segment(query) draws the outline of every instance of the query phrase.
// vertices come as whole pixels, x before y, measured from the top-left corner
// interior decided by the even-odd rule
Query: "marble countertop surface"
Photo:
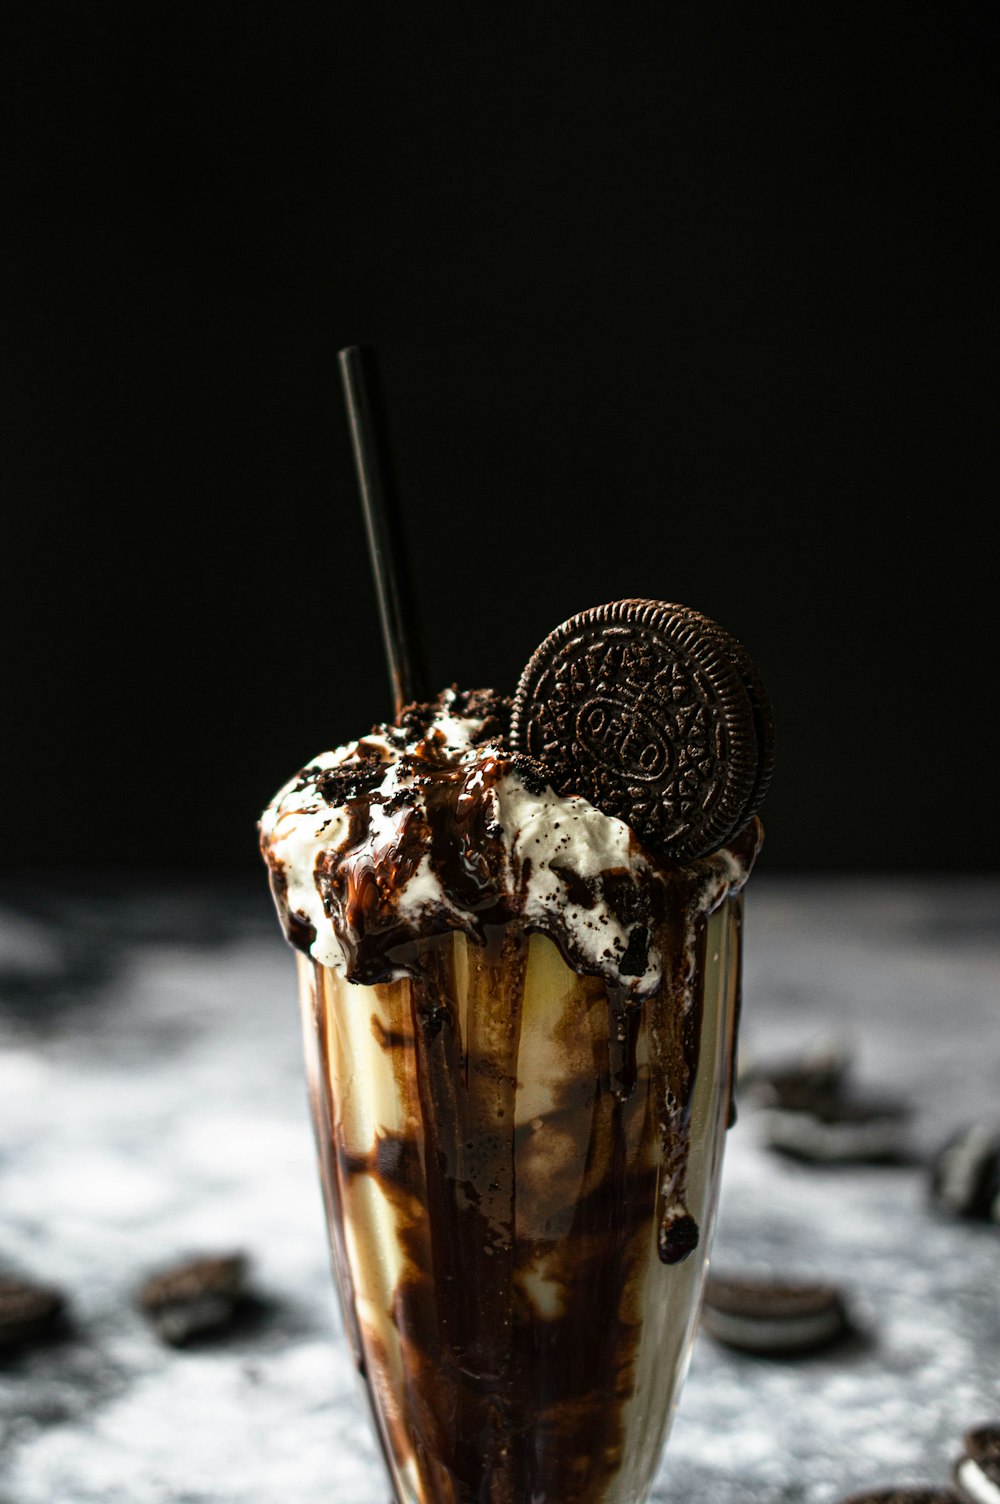
[[[335,1314],[304,1090],[292,963],[263,894],[207,887],[7,881],[0,904],[0,1265],[61,1286],[71,1298],[72,1327],[60,1341],[0,1358],[0,1504],[330,1504],[386,1504],[387,1491]],[[701,1336],[654,1497],[658,1504],[833,1504],[853,1488],[889,1482],[944,1482],[966,1426],[1000,1416],[1000,1227],[952,1223],[928,1208],[924,1157],[955,1129],[1000,1108],[1000,882],[773,878],[762,875],[748,893],[744,1052],[761,1059],[838,1034],[855,1048],[858,1085],[902,1095],[915,1106],[915,1163],[903,1168],[814,1169],[777,1158],[758,1144],[750,1111],[730,1134],[715,1255],[716,1268],[829,1278],[845,1288],[863,1335],[827,1353],[790,1362],[736,1356]],[[233,1249],[250,1253],[260,1305],[255,1319],[224,1340],[176,1352],[158,1343],[131,1303],[144,1274],[188,1251]]]

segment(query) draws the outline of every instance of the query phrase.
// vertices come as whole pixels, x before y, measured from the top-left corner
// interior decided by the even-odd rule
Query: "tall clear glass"
[[[661,1155],[649,1010],[638,1010],[630,1040],[634,1053],[626,1091],[615,1075],[622,1048],[604,981],[572,971],[550,939],[510,925],[483,948],[460,933],[430,938],[420,947],[421,978],[364,987],[298,955],[308,1073],[333,1260],[346,1329],[366,1391],[398,1504],[635,1504],[647,1500],[688,1362],[712,1231],[730,1092],[739,985],[742,897],[735,894],[710,915],[695,955],[689,995],[700,1039],[690,1107],[686,1207],[701,1227],[698,1247],[685,1261],[667,1266],[658,1257]]]

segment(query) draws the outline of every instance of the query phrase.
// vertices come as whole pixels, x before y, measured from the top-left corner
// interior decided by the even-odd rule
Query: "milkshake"
[[[331,1246],[344,1320],[399,1504],[637,1504],[647,1499],[690,1352],[714,1211],[730,1099],[739,993],[742,891],[762,837],[753,809],[766,781],[761,698],[742,689],[743,728],[717,715],[718,689],[745,683],[712,623],[689,612],[681,626],[701,623],[702,659],[666,676],[641,622],[643,686],[616,638],[617,681],[602,657],[596,689],[576,665],[562,675],[581,703],[560,709],[560,672],[549,674],[539,716],[521,693],[516,708],[495,693],[447,691],[360,740],[318,757],[278,793],[261,821],[261,843],[286,936],[297,950],[308,1075]],[[546,751],[544,716],[571,715],[573,772]],[[621,624],[592,616],[603,641]],[[635,821],[621,818],[622,799],[636,806]]]

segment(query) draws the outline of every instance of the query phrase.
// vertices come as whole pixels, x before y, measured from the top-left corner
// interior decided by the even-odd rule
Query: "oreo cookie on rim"
[[[775,1357],[800,1355],[830,1345],[853,1330],[845,1304],[837,1288],[823,1283],[801,1283],[744,1277],[736,1278],[713,1274],[707,1278],[702,1314],[702,1327],[719,1343],[749,1354]]]
[[[968,1500],[972,1504],[1000,1504],[1000,1424],[977,1427],[967,1432],[964,1438],[966,1453],[955,1465],[954,1479],[963,1500]]]
[[[556,628],[538,648],[522,674],[515,698],[511,737],[514,748],[541,762],[558,792],[582,795],[602,810],[625,821],[654,849],[677,861],[694,859],[718,848],[750,822],[764,794],[773,760],[773,727],[759,676],[741,646],[715,623],[688,608],[662,602],[626,600],[584,611]]]

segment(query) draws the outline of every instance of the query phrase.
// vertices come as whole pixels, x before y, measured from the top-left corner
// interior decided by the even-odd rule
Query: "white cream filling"
[[[974,1193],[984,1156],[995,1152],[1000,1138],[1000,1128],[996,1125],[979,1124],[974,1126],[961,1138],[941,1152],[938,1164],[938,1193],[940,1201],[951,1210],[959,1212],[967,1207]]]
[[[875,1118],[868,1122],[842,1123],[827,1123],[805,1112],[777,1109],[762,1109],[758,1117],[769,1145],[805,1154],[818,1161],[854,1157],[874,1156],[898,1152],[904,1144],[904,1129],[895,1119]]]
[[[831,1338],[842,1330],[844,1323],[840,1309],[835,1307],[813,1314],[795,1317],[772,1317],[741,1315],[706,1306],[703,1316],[704,1325],[711,1335],[722,1342],[763,1352],[789,1350],[816,1345]]]
[[[976,1504],[1000,1504],[1000,1486],[990,1480],[977,1463],[971,1458],[966,1458],[959,1464],[956,1475],[959,1485]]]

